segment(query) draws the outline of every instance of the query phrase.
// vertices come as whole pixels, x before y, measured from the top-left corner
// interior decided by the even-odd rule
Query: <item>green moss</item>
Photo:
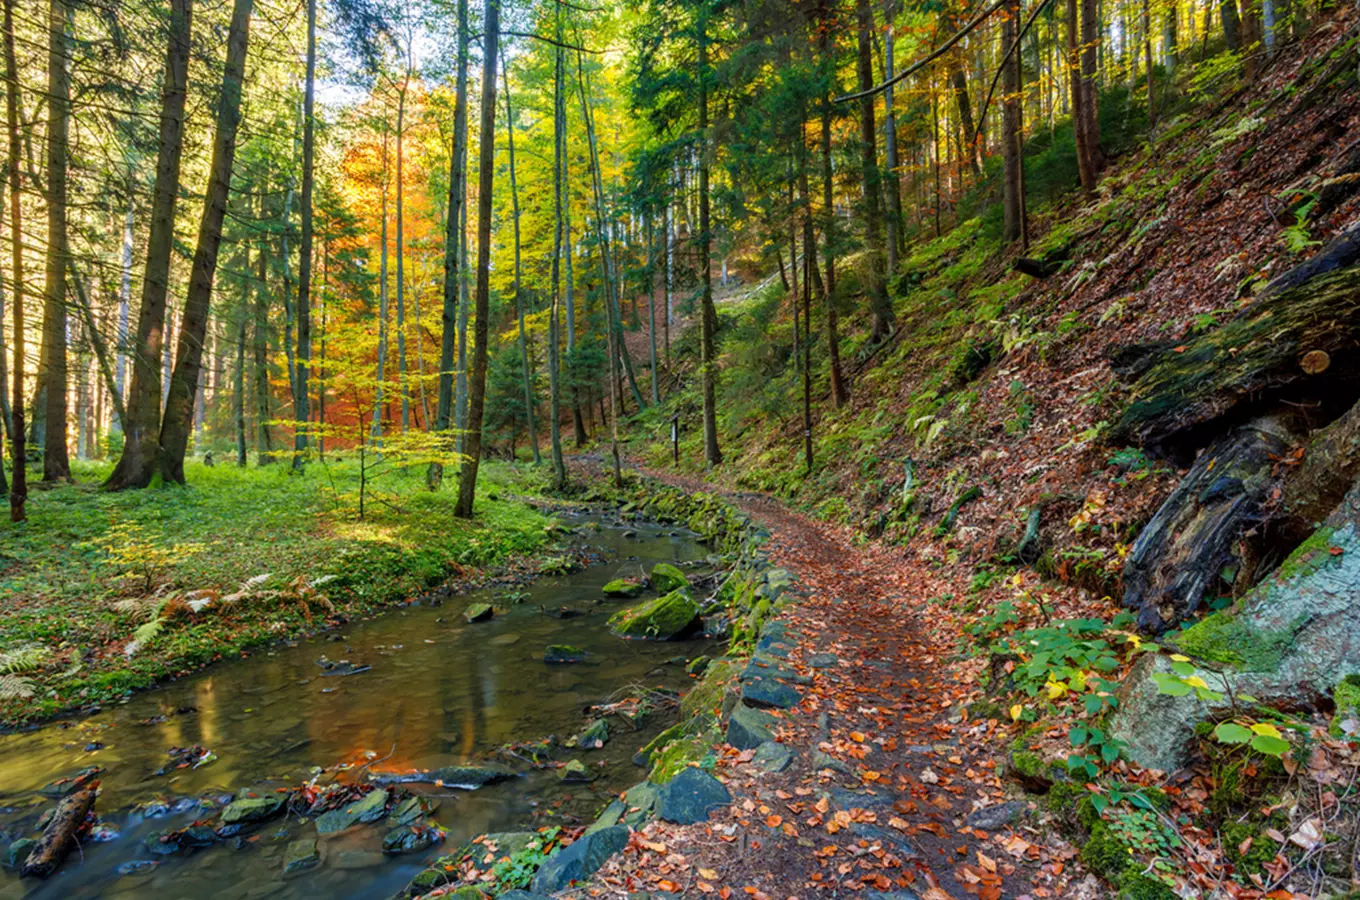
[[[1342,737],[1345,733],[1341,723],[1348,718],[1360,718],[1360,674],[1351,674],[1343,678],[1334,691],[1333,698],[1335,705],[1335,711],[1330,728],[1331,734],[1335,737]]]
[[[1121,889],[1118,896],[1120,900],[1179,900],[1179,896],[1167,885],[1158,879],[1145,875],[1138,871],[1126,871],[1120,882]]]
[[[1240,871],[1250,875],[1263,873],[1265,865],[1273,861],[1276,854],[1276,843],[1264,834],[1264,826],[1260,823],[1228,821],[1220,828],[1224,851],[1228,857]],[[1239,849],[1248,839],[1252,841],[1245,854]]]
[[[1080,850],[1080,859],[1089,870],[1114,884],[1118,884],[1121,877],[1130,864],[1132,856],[1130,849],[1122,843],[1103,820],[1096,819],[1091,830],[1091,836]]]
[[[1320,527],[1292,552],[1279,567],[1274,576],[1277,582],[1281,583],[1310,575],[1333,559],[1330,551],[1334,529],[1327,527]]]
[[[660,753],[655,755],[649,780],[656,784],[665,784],[686,768],[692,764],[699,763],[710,754],[712,748],[722,737],[715,731],[706,731],[671,741]]]
[[[660,597],[620,611],[611,616],[609,623],[617,635],[626,637],[668,640],[683,635],[699,617],[699,607],[687,591],[681,589]]]
[[[1264,632],[1253,628],[1231,610],[1225,610],[1209,616],[1167,641],[1188,655],[1208,661],[1228,664],[1247,671],[1274,671],[1292,645],[1298,632],[1307,622],[1307,616],[1301,616],[1280,632]]]
[[[725,694],[737,676],[740,663],[729,658],[711,662],[703,677],[682,697],[680,706],[681,720],[685,723],[696,721],[704,723],[699,727],[706,727],[706,722],[716,720]]]
[[[677,567],[668,563],[660,562],[655,565],[651,572],[651,582],[654,589],[661,593],[667,593],[677,589],[689,587],[689,583],[683,572]]]

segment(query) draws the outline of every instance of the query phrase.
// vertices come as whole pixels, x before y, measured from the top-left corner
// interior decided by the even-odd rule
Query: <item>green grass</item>
[[[426,490],[423,466],[390,470],[369,488],[364,519],[358,517],[359,466],[354,459],[338,459],[327,464],[312,463],[304,477],[290,474],[286,465],[255,469],[189,464],[187,488],[165,487],[111,494],[98,490],[108,465],[77,464],[77,484],[31,489],[28,524],[0,523],[0,656],[37,643],[49,650],[42,668],[26,673],[22,692],[0,690],[0,721],[12,723],[40,718],[73,706],[105,701],[226,655],[323,626],[326,618],[345,618],[410,598],[456,575],[538,550],[548,541],[550,520],[514,496],[538,490],[542,475],[536,470],[496,463],[482,464],[475,522],[455,519],[456,479],[448,476],[440,492]],[[140,628],[140,647],[129,657],[125,648]],[[207,598],[208,605],[195,613],[186,603]]]

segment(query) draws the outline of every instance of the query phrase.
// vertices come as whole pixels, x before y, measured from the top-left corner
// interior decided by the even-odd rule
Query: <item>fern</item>
[[[5,651],[0,651],[0,675],[15,676],[33,672],[43,667],[51,655],[51,650],[34,642],[20,645]]]
[[[159,615],[137,628],[133,636],[133,642],[140,647],[149,643],[157,637],[163,629],[166,622],[165,618]]]
[[[34,696],[36,685],[32,680],[18,675],[10,674],[2,674],[0,678],[0,701],[16,699],[27,699]]]

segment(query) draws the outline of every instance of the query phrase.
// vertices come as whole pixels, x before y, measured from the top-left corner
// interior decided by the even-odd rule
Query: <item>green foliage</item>
[[[499,892],[528,888],[534,876],[553,850],[562,831],[559,826],[550,826],[540,831],[538,837],[532,840],[521,850],[507,857],[500,858],[490,869],[490,875]]]

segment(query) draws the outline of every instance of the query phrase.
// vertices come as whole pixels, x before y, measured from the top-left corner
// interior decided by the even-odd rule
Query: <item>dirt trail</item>
[[[1009,730],[990,721],[970,722],[959,698],[974,689],[950,661],[949,629],[935,629],[930,599],[951,589],[897,549],[852,543],[848,531],[806,519],[759,495],[737,494],[728,496],[771,531],[770,558],[797,574],[802,598],[778,616],[787,626],[787,659],[777,660],[808,680],[801,703],[783,715],[777,736],[794,754],[786,770],[773,773],[749,752],[728,751],[719,758],[716,774],[727,783],[735,802],[705,825],[682,827],[656,821],[594,879],[594,886],[611,891],[646,889],[723,896],[725,892],[772,898],[805,897],[827,892],[879,892],[900,898],[1095,897],[1103,891],[1073,864],[1074,848],[1025,825],[1029,805],[1001,782],[997,761]],[[685,489],[712,489],[695,480],[656,476]]]

